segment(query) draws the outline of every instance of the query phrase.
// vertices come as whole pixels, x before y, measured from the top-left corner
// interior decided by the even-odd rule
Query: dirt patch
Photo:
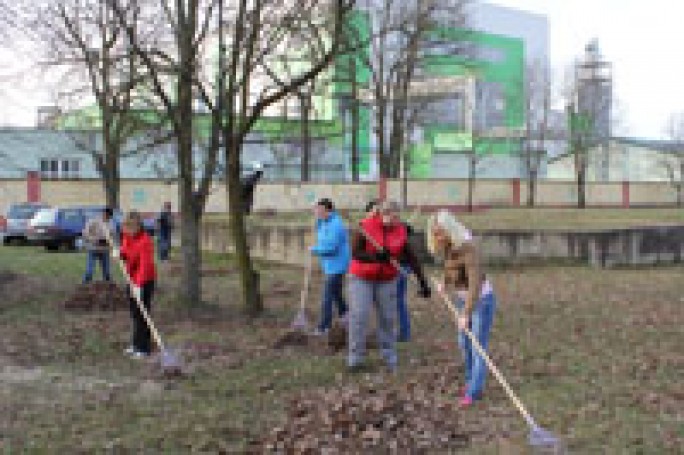
[[[129,300],[125,288],[114,283],[104,282],[96,282],[94,283],[79,285],[73,294],[60,304],[67,310],[80,311],[115,310],[129,309]]]
[[[286,332],[273,344],[273,349],[295,348],[321,354],[330,355],[335,354],[343,350],[347,347],[347,343],[348,335],[346,326],[338,321],[334,321],[332,326],[326,336],[316,336],[300,331],[294,329]],[[377,339],[374,334],[369,334],[366,343],[366,349],[378,349]]]
[[[375,379],[364,384],[324,390],[309,391],[295,397],[290,401],[285,425],[274,429],[264,438],[259,449],[271,452],[288,453],[317,453],[404,452],[464,449],[470,445],[472,433],[464,422],[452,395],[451,371],[441,372],[430,380],[396,383]]]
[[[6,284],[9,284],[17,280],[20,276],[15,273],[10,271],[4,270],[0,270],[0,286],[2,286]]]

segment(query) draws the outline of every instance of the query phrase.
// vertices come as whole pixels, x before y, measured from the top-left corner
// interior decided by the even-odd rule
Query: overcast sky
[[[552,66],[558,75],[582,52],[585,44],[592,38],[598,38],[602,52],[607,59],[613,63],[616,96],[624,133],[641,137],[661,137],[670,112],[684,111],[684,53],[682,49],[684,39],[684,2],[674,0],[489,0],[493,3],[544,14],[549,18]]]
[[[684,61],[682,49],[684,39],[684,2],[672,0],[489,0],[493,3],[544,14],[549,18],[552,66],[558,76],[582,52],[585,44],[592,38],[598,38],[603,54],[614,64],[615,92],[621,114],[621,133],[643,137],[661,137],[670,112],[684,111],[684,91],[681,87],[684,77]],[[11,43],[12,52],[8,51],[8,43],[2,43],[0,49],[0,125],[34,125],[36,106],[50,103],[49,81],[43,81],[32,66],[33,62],[25,56],[31,53],[16,52],[18,43]]]

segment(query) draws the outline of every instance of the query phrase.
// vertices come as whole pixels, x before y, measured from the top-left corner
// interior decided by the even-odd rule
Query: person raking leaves
[[[123,222],[122,240],[120,249],[114,249],[112,253],[115,257],[119,256],[125,262],[126,270],[132,284],[129,288],[130,311],[132,322],[132,345],[124,352],[134,358],[143,358],[149,356],[152,350],[151,331],[136,302],[136,297],[140,300],[149,314],[151,310],[151,304],[155,286],[156,274],[154,255],[154,248],[152,240],[143,228],[142,217],[138,211],[130,211]]]
[[[372,212],[362,220],[359,227],[354,231],[352,241],[352,260],[350,270],[349,294],[350,308],[348,339],[348,365],[351,371],[356,371],[363,367],[366,344],[366,334],[371,305],[376,307],[378,344],[388,368],[392,372],[397,369],[396,337],[394,331],[397,309],[397,281],[400,271],[392,263],[392,259],[407,263],[418,277],[420,284],[420,295],[425,298],[430,298],[431,291],[418,261],[408,242],[408,238],[405,226],[398,222],[394,215],[398,210],[398,205],[393,202],[384,202],[379,205],[379,210]],[[367,238],[374,239],[371,243]]]
[[[479,253],[471,232],[448,211],[442,210],[430,217],[426,233],[428,250],[434,257],[443,260],[443,275],[438,290],[440,294],[446,292],[449,296],[453,295],[454,303],[461,311],[458,323],[460,329],[458,337],[465,363],[465,384],[461,391],[460,403],[462,407],[472,406],[474,400],[482,398],[488,367],[480,354],[474,349],[470,340],[463,331],[467,327],[486,351],[496,306],[496,299],[492,285],[480,266]]]

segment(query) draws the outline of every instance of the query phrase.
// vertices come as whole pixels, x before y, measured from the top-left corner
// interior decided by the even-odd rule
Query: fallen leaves
[[[382,448],[400,452],[417,449],[425,451],[463,448],[469,445],[470,438],[458,409],[453,395],[455,370],[440,371],[436,370],[419,380],[412,380],[402,384],[372,378],[360,385],[348,385],[333,389],[314,391],[300,394],[291,400],[287,413],[286,424],[271,431],[262,442],[262,449],[278,453],[345,453],[371,450]]]
[[[129,308],[129,300],[125,288],[110,282],[95,282],[95,283],[79,285],[71,297],[62,302],[62,306],[68,310],[92,311],[103,310],[120,310]]]

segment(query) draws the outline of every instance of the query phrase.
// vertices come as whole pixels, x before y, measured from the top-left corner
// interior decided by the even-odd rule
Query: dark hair
[[[105,209],[104,207],[103,213],[107,215],[108,218],[112,218],[114,213],[114,210],[110,207],[106,207]]]
[[[334,205],[332,201],[328,198],[321,198],[317,203],[318,206],[322,206],[323,207],[327,210],[329,211],[333,211],[334,209]]]
[[[365,213],[367,213],[377,208],[379,201],[376,199],[371,199],[366,205],[364,211],[365,209]]]

